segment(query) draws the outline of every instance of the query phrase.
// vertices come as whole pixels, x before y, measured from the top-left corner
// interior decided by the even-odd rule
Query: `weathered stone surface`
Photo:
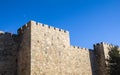
[[[105,64],[106,64],[105,60],[108,56],[108,48],[113,47],[110,45],[102,43],[94,45],[94,49],[96,50],[92,50],[90,51],[89,49],[72,46],[70,45],[69,32],[61,29],[55,28],[44,24],[33,22],[35,21],[31,21],[22,27],[18,29],[18,33],[19,34],[15,35],[9,33],[1,32],[0,30],[0,75],[105,75],[104,70],[106,70]]]
[[[108,54],[110,48],[114,47],[115,46],[102,42],[100,43],[98,43],[94,45],[94,51],[95,49],[94,53],[95,51],[95,57],[97,64],[96,62],[96,67],[97,75],[108,75],[107,68],[107,63],[109,63],[105,60],[108,59],[109,55]]]
[[[74,46],[70,46],[69,37],[69,33],[67,32],[62,31],[58,29],[50,28],[48,26],[36,25],[36,23],[34,22],[32,22],[31,27],[31,74],[34,75],[92,75],[91,68],[89,53],[89,50],[85,49],[77,48],[72,47]]]
[[[16,75],[17,73],[17,47],[18,45],[15,40],[16,38],[16,36],[9,33],[2,33],[4,34],[0,34],[0,75]]]

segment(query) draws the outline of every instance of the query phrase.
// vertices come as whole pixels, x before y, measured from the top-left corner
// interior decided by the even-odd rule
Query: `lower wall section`
[[[66,48],[58,47],[51,47],[45,48],[45,49],[40,46],[42,44],[39,44],[39,46],[35,45],[33,46],[34,50],[33,48],[31,52],[32,56],[31,54],[31,69],[32,75],[92,75],[92,73],[90,59],[89,51],[88,50],[84,50],[83,48],[83,50],[71,47],[64,47]],[[39,48],[40,47],[42,48]]]
[[[19,38],[20,42],[19,46],[18,59],[18,75],[30,75],[31,72],[30,69],[31,60],[30,62],[31,58],[30,54],[31,56],[30,51],[30,31],[31,30],[28,29],[24,30],[24,32],[20,34]]]
[[[89,50],[87,49],[78,48],[74,47],[70,47],[69,38],[69,34],[64,32],[62,32],[59,30],[55,31],[57,30],[53,28],[52,29],[45,26],[37,25],[35,24],[37,23],[33,23],[31,29],[31,75],[92,75],[91,65],[90,60]]]
[[[0,75],[17,75],[17,55],[16,57],[17,53],[17,43],[15,41],[15,36],[12,35],[8,33],[4,34],[0,34]]]
[[[91,64],[90,63],[89,50],[84,49],[76,47],[70,47],[70,48],[63,51],[65,52],[63,56],[62,55],[63,60],[62,58],[62,64],[66,65],[65,66],[65,70],[64,68],[65,72],[69,73],[66,75],[92,75]]]

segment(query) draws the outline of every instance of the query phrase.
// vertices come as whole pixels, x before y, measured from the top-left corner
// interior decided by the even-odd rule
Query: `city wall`
[[[69,36],[69,32],[67,31],[49,26],[34,22],[31,22],[31,55],[31,69],[32,75],[39,75],[37,74],[46,75],[81,75],[92,75],[91,69],[91,65],[90,60],[89,50],[85,48],[75,47],[77,46],[72,46],[70,45]]]
[[[2,32],[1,34],[0,32],[0,75],[16,75],[17,73],[17,46],[18,48],[17,40],[17,36],[13,34],[9,33],[5,32],[7,33]]]
[[[46,25],[47,24],[38,23],[34,21],[31,21],[29,22],[20,28],[18,30],[18,34],[15,35],[15,34],[0,32],[0,75],[106,75],[105,71],[106,65],[105,59],[108,58],[108,54],[109,48],[111,48],[114,46],[103,42],[95,44],[94,45],[94,49],[92,50],[75,46],[71,46],[69,36],[69,32],[61,29]]]

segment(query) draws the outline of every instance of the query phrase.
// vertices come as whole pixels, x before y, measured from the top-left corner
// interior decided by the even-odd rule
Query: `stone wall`
[[[75,46],[71,46],[71,48],[70,46],[68,50],[67,48],[64,52],[62,63],[63,64],[65,65],[65,73],[67,73],[67,75],[92,75],[92,70],[90,60],[90,54],[88,49],[84,48],[77,47]]]
[[[36,22],[32,22],[31,29],[31,69],[32,75],[61,75],[60,62],[61,64],[61,53],[68,47],[70,43],[69,42],[69,33],[66,31],[61,30],[56,28],[50,27],[49,27],[46,25],[40,24],[36,24]]]
[[[96,59],[96,55],[94,51],[95,50],[89,50],[90,55],[90,59],[92,71],[92,75],[97,75],[97,69],[96,71],[97,68],[96,63],[97,65]]]
[[[15,35],[9,33],[5,33],[0,31],[0,75],[107,75],[106,68],[106,64],[105,59],[108,58],[108,54],[109,48],[112,48],[113,46],[102,42],[94,45],[94,51],[90,51],[89,49],[72,46],[70,45],[69,32],[64,30],[52,27],[45,24],[37,23],[33,21],[31,21],[29,22],[20,28],[18,29],[18,33],[19,34]]]
[[[18,47],[17,40],[17,36],[10,33],[0,33],[0,75],[17,75],[17,45]]]
[[[102,45],[103,43],[103,50],[104,48],[103,52],[104,50],[105,59],[109,58],[109,57],[108,53],[110,49],[114,47],[112,44],[104,43],[103,41]]]
[[[96,75],[107,75],[108,71],[107,73],[107,63],[106,59],[110,58],[109,57],[108,52],[109,52],[109,48],[110,49],[114,46],[103,42],[100,43],[98,43],[94,45],[95,54],[96,56],[97,63],[96,67],[97,65],[97,70],[98,74]]]
[[[36,24],[36,22],[32,22],[31,27],[31,74],[34,75],[92,75],[91,68],[89,53],[88,49],[83,49],[75,47],[70,46],[69,37],[69,32],[65,31],[52,27],[47,26],[42,24]]]
[[[31,65],[30,67],[31,61],[31,56],[30,52],[31,54],[30,50],[31,46],[30,48],[31,44],[30,46],[31,42],[31,38],[30,33],[31,35],[30,28],[30,23],[28,23],[19,29],[18,30],[19,43],[18,41],[19,44],[18,49],[18,75],[30,75],[31,70],[30,72]]]

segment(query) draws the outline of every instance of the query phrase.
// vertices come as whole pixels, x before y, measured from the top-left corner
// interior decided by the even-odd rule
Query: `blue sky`
[[[44,23],[52,26],[64,29],[70,31],[70,40],[72,45],[80,46],[83,47],[92,48],[93,44],[96,43],[103,41],[117,45],[119,45],[120,47],[120,0],[1,0],[0,3],[0,30],[9,32],[14,33],[16,33],[17,29],[26,23],[30,20],[34,20],[38,22]]]

